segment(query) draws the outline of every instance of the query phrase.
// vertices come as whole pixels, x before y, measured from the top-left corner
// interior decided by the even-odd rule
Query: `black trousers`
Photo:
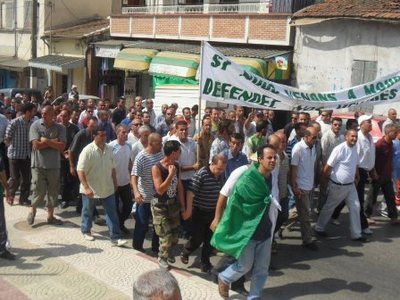
[[[65,159],[61,159],[61,170],[60,168],[61,183],[60,187],[61,191],[62,201],[68,203],[72,200],[74,200],[78,197],[79,193],[79,180],[77,176],[75,176],[71,175],[70,170],[70,166],[69,161]]]
[[[376,203],[378,194],[380,190],[382,190],[388,210],[388,214],[389,218],[393,219],[397,219],[398,215],[396,206],[395,201],[395,195],[394,191],[393,184],[391,177],[378,178],[377,180],[373,180],[370,188],[368,192],[367,201],[365,208],[365,214],[370,217],[373,213],[373,208]]]
[[[25,159],[9,159],[10,175],[8,180],[8,184],[10,191],[11,196],[14,197],[20,187],[20,203],[27,202],[30,194],[31,176],[31,161],[29,157]]]
[[[367,219],[364,213],[364,201],[365,195],[364,197],[365,191],[365,186],[368,181],[368,171],[364,169],[360,168],[358,168],[360,178],[358,183],[356,187],[359,201],[360,203],[360,214],[361,228],[364,229],[368,228],[368,224]]]
[[[6,175],[7,179],[10,177],[9,162],[9,160],[7,154],[7,148],[4,142],[1,142],[0,145],[0,155],[2,156],[5,168]]]
[[[116,202],[117,212],[119,218],[119,222],[120,226],[124,225],[124,222],[129,218],[132,208],[133,204],[132,197],[132,193],[130,184],[128,184],[124,186],[119,186],[116,192],[115,193],[115,198]]]
[[[7,236],[7,232],[6,227],[5,218],[4,201],[0,201],[0,253],[6,250]]]
[[[205,211],[194,207],[192,215],[192,225],[193,223],[192,231],[192,235],[188,242],[185,245],[183,251],[183,256],[188,256],[203,244],[201,255],[201,263],[205,265],[210,265],[211,246],[210,242],[212,234],[210,227],[215,215],[215,211]]]

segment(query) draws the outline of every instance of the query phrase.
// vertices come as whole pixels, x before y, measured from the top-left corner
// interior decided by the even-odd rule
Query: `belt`
[[[171,205],[176,203],[176,198],[168,199],[166,201],[157,199],[156,197],[153,201],[154,201],[154,204],[163,205]]]
[[[332,183],[340,186],[348,186],[353,184],[353,182],[349,183],[344,183],[346,184],[336,182],[331,179],[329,179]]]

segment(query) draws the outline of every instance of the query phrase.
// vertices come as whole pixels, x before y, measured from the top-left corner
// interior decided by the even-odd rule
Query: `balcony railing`
[[[185,13],[192,14],[215,13],[242,13],[246,14],[251,13],[293,13],[316,2],[313,0],[262,0],[262,2],[246,3],[216,4],[207,4],[189,5],[185,4],[169,5],[145,6],[122,7],[122,14],[180,14]]]
[[[139,13],[148,14],[173,14],[188,13],[192,14],[215,13],[247,13],[268,12],[268,3],[244,3],[240,4],[216,4],[194,5],[179,5],[157,6],[131,7],[124,7],[122,11],[123,14]]]

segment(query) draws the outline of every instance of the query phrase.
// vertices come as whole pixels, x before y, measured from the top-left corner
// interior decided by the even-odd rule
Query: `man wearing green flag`
[[[235,281],[252,269],[250,293],[247,299],[261,299],[262,290],[268,276],[268,269],[270,260],[271,244],[271,238],[276,218],[274,215],[276,205],[271,209],[272,172],[276,166],[277,152],[271,145],[266,145],[261,147],[257,150],[258,162],[249,167],[243,174],[237,182],[229,199],[226,209],[222,218],[216,229],[211,241],[212,246],[225,253],[234,257],[238,260],[218,275],[218,280],[219,292],[222,297],[229,297],[229,284]]]

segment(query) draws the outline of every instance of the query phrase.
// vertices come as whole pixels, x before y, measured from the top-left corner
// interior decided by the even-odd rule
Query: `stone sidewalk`
[[[82,238],[78,225],[79,218],[69,218],[63,226],[55,227],[46,224],[46,212],[39,209],[33,226],[28,226],[25,219],[28,213],[28,207],[6,205],[6,217],[9,235],[12,245],[12,251],[17,254],[18,259],[14,262],[0,260],[0,299],[131,299],[133,281],[141,274],[146,271],[158,268],[156,259],[134,250],[130,246],[132,240],[128,241],[127,248],[112,247],[109,238],[103,233],[108,234],[106,227],[100,227],[99,232],[94,232],[95,242],[86,241]],[[220,299],[216,285],[209,281],[177,268],[170,271],[178,280],[184,299]]]

